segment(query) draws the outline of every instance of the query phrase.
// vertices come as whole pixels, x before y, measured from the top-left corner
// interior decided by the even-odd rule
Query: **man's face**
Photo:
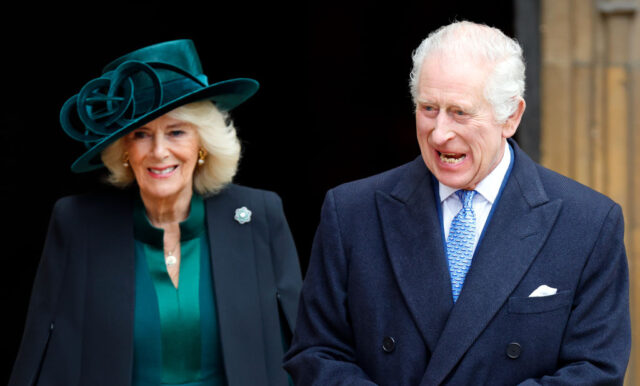
[[[492,107],[483,94],[485,83],[490,70],[488,65],[458,58],[452,59],[435,54],[424,61],[419,78],[416,113],[417,137],[423,159],[429,169],[441,183],[456,189],[472,189],[494,169],[500,161],[503,154],[506,139],[514,134],[519,122],[519,115],[514,127],[511,117],[503,124],[498,124],[495,119]]]

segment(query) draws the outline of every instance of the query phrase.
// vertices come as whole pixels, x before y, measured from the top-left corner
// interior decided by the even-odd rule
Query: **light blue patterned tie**
[[[463,190],[459,190],[455,192],[462,203],[462,208],[452,220],[447,241],[447,255],[451,279],[452,290],[454,303],[456,302],[461,291],[465,278],[470,266],[474,251],[476,218],[473,210],[472,203],[476,191]]]

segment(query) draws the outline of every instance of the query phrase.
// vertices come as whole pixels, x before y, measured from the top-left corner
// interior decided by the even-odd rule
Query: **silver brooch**
[[[251,221],[251,217],[252,213],[249,209],[243,206],[243,207],[235,209],[235,213],[234,218],[238,223],[243,224],[244,224]]]

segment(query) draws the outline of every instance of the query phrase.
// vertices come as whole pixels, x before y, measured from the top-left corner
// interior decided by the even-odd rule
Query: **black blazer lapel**
[[[453,303],[451,294],[449,274],[444,249],[442,232],[434,192],[434,182],[422,159],[418,157],[409,168],[390,195],[381,191],[376,193],[376,201],[388,254],[394,273],[403,296],[429,349],[434,349],[444,327]]]
[[[453,309],[430,361],[423,379],[423,384],[440,384],[454,367],[504,304],[513,290],[521,280],[546,240],[554,224],[561,207],[561,201],[549,201],[543,188],[534,163],[512,143],[514,149],[515,159],[514,167],[486,231],[475,255],[460,296]]]
[[[252,205],[249,197],[244,197],[248,200],[243,203],[240,195],[230,194],[229,187],[213,197],[205,201],[207,223],[218,316],[221,333],[222,348],[226,373],[229,384],[263,384],[268,379],[264,356],[265,352],[262,321],[259,300],[258,274],[255,262],[252,222],[241,224],[234,220],[234,210],[245,205],[250,209],[259,205]]]
[[[85,206],[83,216],[89,219],[87,228],[77,230],[85,235],[87,241],[86,290],[84,294],[84,315],[82,339],[83,352],[92,354],[82,356],[82,373],[78,384],[102,384],[123,385],[131,383],[133,352],[133,327],[135,290],[133,216],[133,201],[129,195],[102,197]]]

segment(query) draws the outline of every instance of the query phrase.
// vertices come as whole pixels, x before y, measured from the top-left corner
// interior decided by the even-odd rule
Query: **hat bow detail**
[[[194,76],[178,67],[166,63],[154,62],[143,63],[139,61],[131,60],[119,65],[116,69],[86,83],[79,93],[68,100],[64,105],[61,112],[61,124],[64,131],[75,140],[85,142],[88,147],[124,127],[139,117],[158,108],[165,101],[162,82],[157,70],[168,70],[186,77],[191,81],[196,82],[198,87],[203,87],[207,85]],[[80,122],[83,129],[78,128]]]

